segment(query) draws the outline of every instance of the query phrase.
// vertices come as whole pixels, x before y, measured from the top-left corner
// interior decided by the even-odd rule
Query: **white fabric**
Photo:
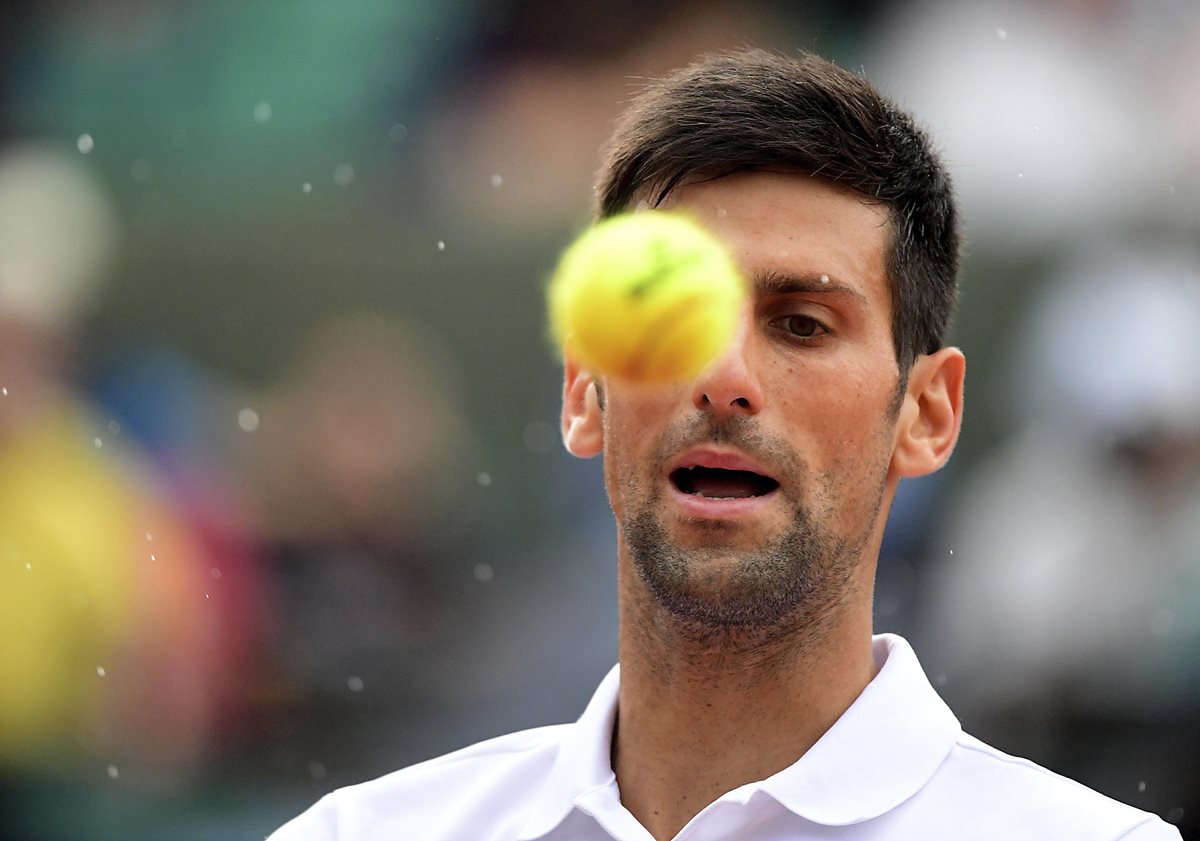
[[[879,635],[873,642],[879,673],[849,709],[798,762],[771,777],[727,793],[696,816],[677,836],[679,841],[836,839],[840,841],[939,841],[1051,841],[1179,841],[1178,831],[1158,818],[1109,799],[1027,761],[1008,756],[967,735],[928,682],[908,642],[895,635]],[[651,841],[651,836],[622,805],[609,757],[618,693],[619,669],[611,670],[577,723],[529,730],[494,739],[331,794],[271,836],[270,841],[464,841]]]

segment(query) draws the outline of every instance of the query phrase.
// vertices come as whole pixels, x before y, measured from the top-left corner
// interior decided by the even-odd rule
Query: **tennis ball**
[[[581,365],[595,373],[640,382],[662,382],[692,379],[727,347],[736,333],[740,309],[747,295],[746,286],[731,254],[711,233],[689,217],[674,212],[643,211],[611,217],[589,228],[565,250],[549,284],[548,301],[553,337],[558,347],[567,350]]]

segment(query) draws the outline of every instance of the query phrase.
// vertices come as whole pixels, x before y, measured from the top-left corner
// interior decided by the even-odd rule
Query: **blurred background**
[[[592,175],[611,122],[636,87],[706,51],[745,45],[814,50],[867,74],[928,126],[956,176],[970,241],[955,339],[970,359],[966,428],[951,467],[900,489],[881,564],[876,627],[909,635],[933,680],[974,734],[1164,817],[1200,839],[1200,96],[1200,6],[1188,0],[987,0],[983,2],[554,2],[550,0],[254,0],[0,0],[0,839],[259,839],[326,792],[505,731],[574,719],[616,656],[614,541],[597,462],[574,462],[558,444],[559,371],[545,335],[541,289],[559,250],[587,220]]]

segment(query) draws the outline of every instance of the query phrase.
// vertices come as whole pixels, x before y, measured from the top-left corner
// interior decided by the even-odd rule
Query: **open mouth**
[[[682,493],[712,499],[743,499],[763,496],[770,493],[779,487],[779,483],[770,477],[749,471],[694,466],[680,468],[672,471],[669,478],[673,485]]]

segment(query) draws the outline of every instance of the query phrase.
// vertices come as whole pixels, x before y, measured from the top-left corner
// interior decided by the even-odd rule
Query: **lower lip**
[[[682,492],[673,483],[669,483],[671,495],[678,506],[689,516],[711,520],[725,520],[748,517],[757,513],[768,507],[774,500],[778,493],[778,488],[760,496],[741,498],[730,498],[722,499],[699,496]]]

